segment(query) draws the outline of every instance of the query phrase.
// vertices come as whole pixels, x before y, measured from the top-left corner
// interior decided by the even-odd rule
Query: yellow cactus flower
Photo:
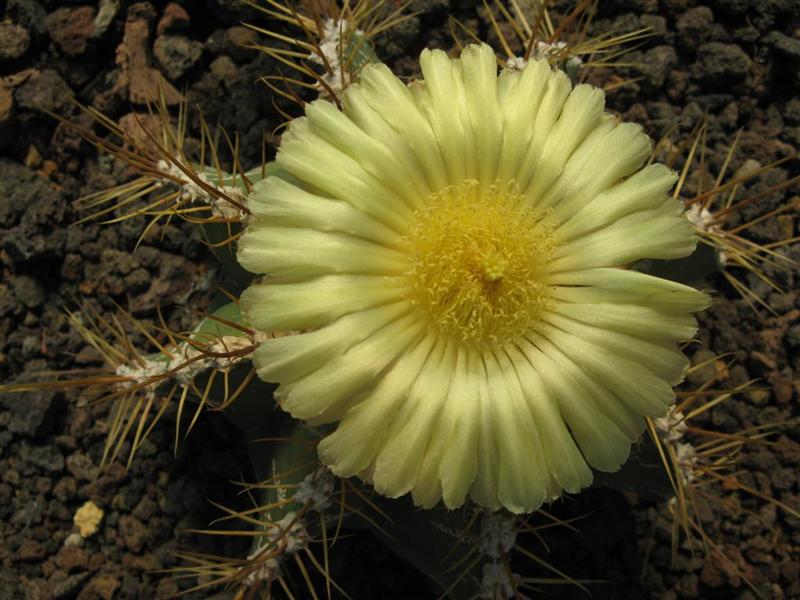
[[[673,386],[682,379],[687,361],[675,343],[693,337],[697,325],[691,313],[707,306],[707,296],[689,287],[624,268],[642,258],[672,259],[689,255],[697,242],[680,203],[668,195],[676,175],[660,163],[642,168],[652,144],[639,125],[623,123],[604,111],[604,92],[588,85],[572,87],[566,75],[541,60],[498,74],[495,56],[487,45],[471,45],[456,60],[437,50],[421,53],[422,80],[405,85],[383,65],[369,65],[343,96],[343,112],[325,100],[311,102],[285,133],[275,162],[284,174],[258,182],[247,202],[254,216],[239,243],[238,259],[246,269],[269,276],[244,292],[240,305],[249,324],[262,332],[302,332],[265,340],[253,356],[259,377],[280,384],[276,396],[283,410],[312,424],[339,423],[319,445],[320,459],[341,477],[358,475],[371,481],[377,491],[392,498],[411,492],[417,505],[458,507],[469,497],[481,506],[526,513],[566,491],[575,493],[592,481],[590,467],[609,472],[621,467],[644,427],[644,417],[664,417],[674,400]]]

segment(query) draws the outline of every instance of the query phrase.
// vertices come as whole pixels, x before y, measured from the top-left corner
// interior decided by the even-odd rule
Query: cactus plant
[[[302,33],[298,38],[253,24],[253,29],[286,46],[260,46],[271,58],[293,67],[304,79],[267,80],[276,92],[294,99],[317,95],[284,129],[276,160],[245,170],[235,156],[226,173],[208,126],[202,125],[210,159],[194,161],[184,152],[185,106],[175,127],[164,102],[155,107],[163,128],[125,151],[84,127],[87,139],[132,161],[142,176],[131,183],[84,199],[94,218],[149,216],[151,225],[175,216],[197,223],[220,260],[228,290],[193,331],[148,330],[129,315],[113,320],[85,309],[69,317],[107,362],[107,369],[88,378],[7,386],[18,391],[44,386],[94,386],[115,403],[104,462],[117,460],[126,440],[131,442],[128,462],[171,403],[189,417],[189,431],[206,409],[224,411],[247,438],[268,440],[250,447],[252,509],[224,515],[249,526],[250,554],[223,562],[184,551],[181,572],[211,576],[204,584],[236,584],[242,595],[279,586],[292,596],[291,568],[315,598],[320,577],[329,596],[347,588],[331,576],[329,556],[342,529],[367,528],[432,579],[452,598],[512,598],[553,579],[582,586],[520,541],[534,513],[565,527],[541,507],[566,493],[576,494],[592,483],[592,471],[617,472],[646,429],[651,445],[636,445],[629,465],[598,484],[638,490],[657,487],[649,473],[663,465],[661,487],[674,497],[675,530],[709,543],[696,512],[700,482],[717,479],[731,449],[760,439],[784,424],[740,434],[735,441],[706,431],[710,445],[697,449],[685,437],[688,422],[727,396],[707,401],[698,390],[675,399],[674,389],[689,368],[679,344],[690,340],[709,297],[696,289],[708,269],[724,269],[730,260],[756,271],[773,249],[755,250],[736,235],[747,226],[721,230],[722,217],[748,201],[712,203],[754,170],[687,199],[681,193],[697,140],[680,175],[652,160],[658,153],[642,130],[604,112],[602,91],[579,82],[581,70],[613,63],[588,58],[644,36],[646,31],[574,43],[560,37],[588,2],[554,27],[548,14],[533,25],[518,2],[494,4],[519,39],[508,39],[490,10],[501,54],[484,44],[461,44],[457,57],[425,49],[420,59],[423,76],[406,85],[379,61],[371,38],[404,19],[398,11],[376,21],[368,3],[316,3],[312,15],[271,0],[261,10]],[[539,578],[514,573],[511,556],[521,556],[552,576]],[[148,350],[133,348],[122,322],[149,338]],[[715,253],[711,265],[694,251],[699,237]],[[682,264],[684,284],[660,275]],[[765,498],[795,516],[793,507]]]

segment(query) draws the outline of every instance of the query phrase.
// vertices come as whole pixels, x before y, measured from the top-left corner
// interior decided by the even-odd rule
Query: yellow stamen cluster
[[[408,275],[411,300],[427,313],[437,330],[470,345],[499,345],[522,334],[539,320],[549,303],[547,271],[556,243],[552,230],[537,212],[524,208],[523,197],[510,185],[493,185],[483,190],[477,181],[468,181],[435,194],[416,212],[407,240],[411,266]]]

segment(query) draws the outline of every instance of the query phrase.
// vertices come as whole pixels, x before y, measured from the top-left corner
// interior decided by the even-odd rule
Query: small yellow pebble
[[[104,514],[103,510],[90,500],[78,509],[73,517],[73,521],[79,530],[79,535],[83,538],[88,538],[98,531],[98,527],[103,518]]]

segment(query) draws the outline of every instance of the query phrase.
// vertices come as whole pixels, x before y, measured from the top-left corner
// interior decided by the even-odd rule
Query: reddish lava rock
[[[59,8],[45,18],[45,28],[53,41],[66,55],[75,56],[83,54],[87,49],[89,42],[95,33],[95,25],[94,21],[95,11],[92,6],[78,6],[80,7]]]

